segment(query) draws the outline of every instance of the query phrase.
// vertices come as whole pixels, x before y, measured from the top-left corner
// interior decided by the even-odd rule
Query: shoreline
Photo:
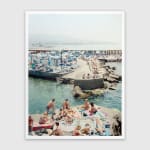
[[[67,125],[69,124],[67,124],[63,125],[63,132],[65,133],[64,136],[72,136],[72,133],[75,128],[77,125],[81,125],[83,128],[83,124],[87,123],[90,124],[91,128],[91,130],[94,130],[96,127],[95,121],[97,120],[101,122],[102,126],[101,127],[105,126],[107,124],[111,125],[109,131],[112,136],[116,136],[113,134],[115,134],[113,130],[113,126],[116,121],[115,119],[116,115],[118,117],[120,117],[120,121],[122,122],[121,118],[121,114],[123,114],[117,109],[107,108],[102,106],[96,105],[94,106],[98,109],[99,115],[98,114],[90,116],[86,116],[86,117],[81,115],[81,118],[75,118],[74,116],[73,120],[75,120],[74,123]],[[46,132],[50,130],[49,127],[47,128],[44,127],[44,125],[46,126],[50,125],[48,123],[43,125],[38,124],[38,122],[42,114],[31,114],[31,115],[33,119],[35,124],[34,125],[39,129],[38,131],[40,131],[45,128],[47,130],[45,130]],[[75,110],[79,113],[81,113],[81,106],[83,105],[77,105],[79,106],[71,107],[71,109]],[[45,134],[42,135],[44,136],[49,136],[49,133]],[[35,134],[37,131],[35,131],[33,135],[34,136],[39,136]],[[57,109],[55,110],[56,114],[57,114],[59,110]],[[49,117],[52,115],[48,114],[48,118]],[[85,135],[88,136],[90,135]],[[64,120],[63,123],[64,124]]]

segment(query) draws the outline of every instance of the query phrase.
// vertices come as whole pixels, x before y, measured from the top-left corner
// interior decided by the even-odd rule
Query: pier
[[[30,49],[29,51],[29,55],[31,59],[29,61],[29,76],[40,78],[57,80],[59,84],[60,83],[69,84],[74,84],[74,86],[78,86],[83,90],[91,90],[99,88],[104,88],[104,81],[111,83],[117,83],[121,80],[121,76],[114,74],[114,72],[115,68],[110,68],[112,67],[106,65],[104,64],[106,63],[102,61],[111,62],[118,61],[120,62],[122,58],[121,59],[122,51],[120,50],[92,50],[88,51],[84,50],[53,50],[42,48],[44,49],[41,48],[37,49]]]

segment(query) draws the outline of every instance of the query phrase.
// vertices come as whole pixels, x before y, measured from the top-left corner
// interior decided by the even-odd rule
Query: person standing
[[[28,121],[28,131],[31,136],[32,134],[33,122],[33,120],[31,116],[29,116]]]
[[[63,103],[63,109],[69,109],[70,107],[70,105],[68,99],[66,99]]]
[[[46,107],[47,113],[48,114],[51,109],[53,114],[55,110],[55,99],[53,99],[50,101],[49,102]]]
[[[81,107],[85,109],[83,110],[89,110],[90,109],[90,105],[87,98],[86,100],[85,98],[84,103],[85,104]]]

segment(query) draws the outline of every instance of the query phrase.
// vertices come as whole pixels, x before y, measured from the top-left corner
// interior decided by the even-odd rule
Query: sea
[[[44,44],[40,43],[33,43],[35,44],[31,43],[29,45],[30,49],[36,49],[37,47],[39,48],[55,50],[61,50],[65,49],[70,50],[116,50],[121,49],[122,46],[117,43],[106,42],[103,42],[99,43],[75,43],[77,44],[73,43],[42,43]]]
[[[67,84],[60,84],[55,81],[39,79],[35,78],[29,77],[28,86],[28,102],[29,106],[28,108],[29,114],[37,114],[42,113],[46,110],[46,106],[49,101],[53,98],[55,98],[56,102],[56,108],[61,108],[63,102],[66,98],[69,99],[71,106],[75,106],[83,104],[83,100],[82,99],[74,98],[72,94],[73,85]],[[122,97],[122,82],[121,82],[117,84],[116,90],[109,90],[102,95],[101,96],[93,97],[88,98],[90,102],[94,102],[95,104],[109,108],[113,108],[117,109],[121,111]],[[122,69],[122,63],[120,62],[109,62],[108,65],[113,66],[116,68],[116,73],[121,75]]]

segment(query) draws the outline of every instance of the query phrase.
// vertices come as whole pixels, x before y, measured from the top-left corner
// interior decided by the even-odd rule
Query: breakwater
[[[41,113],[46,110],[45,109],[47,103],[50,99],[55,98],[56,100],[56,107],[59,108],[60,108],[64,99],[68,98],[72,106],[80,105],[84,102],[78,98],[75,98],[72,93],[73,85],[71,84],[60,84],[54,81],[48,80],[44,80],[36,78],[29,77],[29,113],[32,114]],[[88,98],[88,99],[98,105],[100,105],[109,108],[115,108],[121,110],[122,88],[122,82],[121,82],[117,84],[116,89],[117,90],[109,90],[103,94],[99,96],[94,97],[92,96]],[[122,64],[120,63],[116,63],[112,62],[114,63],[108,64],[116,67],[116,71],[117,73],[121,73],[121,68]]]

